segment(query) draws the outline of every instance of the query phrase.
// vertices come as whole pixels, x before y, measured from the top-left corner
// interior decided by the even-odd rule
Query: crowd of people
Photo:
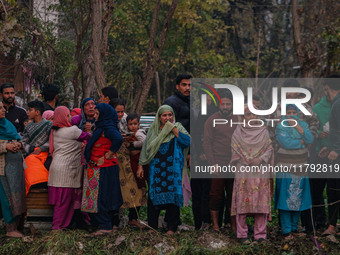
[[[290,127],[280,124],[275,127],[240,125],[235,126],[223,125],[213,126],[214,119],[240,120],[240,116],[232,115],[233,97],[230,91],[221,91],[221,105],[216,107],[208,101],[208,115],[202,115],[190,107],[191,76],[183,73],[177,77],[175,93],[158,108],[154,121],[148,130],[140,129],[140,115],[126,113],[125,102],[119,98],[117,90],[113,87],[102,88],[98,102],[93,98],[85,98],[79,107],[71,110],[64,106],[58,106],[58,86],[51,84],[45,85],[42,92],[43,100],[29,101],[27,111],[16,105],[14,84],[3,83],[0,89],[2,97],[0,104],[0,205],[6,228],[6,235],[10,237],[22,237],[21,229],[26,210],[25,198],[33,188],[48,187],[48,203],[54,207],[52,231],[60,231],[73,225],[77,227],[95,229],[93,236],[105,235],[118,229],[121,214],[128,210],[129,226],[157,231],[160,211],[165,209],[166,234],[173,235],[181,224],[180,207],[188,205],[191,195],[195,230],[211,230],[219,232],[223,223],[237,233],[237,238],[244,244],[250,243],[248,232],[247,217],[254,217],[254,239],[259,242],[267,240],[267,223],[271,218],[272,198],[279,213],[279,224],[285,239],[290,239],[299,234],[298,227],[300,221],[306,232],[322,230],[322,235],[335,235],[340,211],[340,184],[337,178],[309,178],[307,174],[285,173],[260,175],[239,172],[228,178],[217,177],[200,179],[189,178],[188,168],[192,159],[212,166],[232,164],[237,170],[246,165],[254,166],[296,164],[302,167],[305,163],[340,164],[340,82],[334,78],[332,82],[323,84],[325,95],[316,105],[306,104],[306,108],[314,115],[304,115],[295,104],[287,105],[284,118]],[[256,117],[245,103],[243,120],[247,123]],[[143,205],[147,205],[147,225],[139,220],[139,211]],[[283,87],[299,87],[297,80],[288,80]],[[325,210],[323,192],[327,186],[328,218]],[[252,102],[257,108],[261,108],[261,99],[255,95]],[[273,115],[281,120],[281,112],[279,107]],[[286,97],[299,98],[300,94],[290,93]],[[189,150],[192,138],[199,142]],[[194,121],[194,128],[190,131],[190,121]]]

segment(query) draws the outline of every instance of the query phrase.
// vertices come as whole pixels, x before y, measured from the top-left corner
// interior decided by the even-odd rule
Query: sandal
[[[113,231],[111,230],[107,230],[101,229],[99,230],[98,230],[91,235],[94,236],[103,236],[107,235]]]
[[[251,241],[247,238],[240,238],[239,240],[241,244],[246,245],[250,245],[251,243]]]
[[[143,229],[146,227],[140,223],[140,222],[136,220],[132,220],[128,222],[128,225],[131,227],[136,228]]]
[[[289,240],[293,240],[294,238],[295,237],[291,234],[288,234],[288,235],[284,237],[284,240],[288,241]]]
[[[268,242],[268,240],[263,238],[258,238],[260,239],[256,240],[258,243],[264,243]]]
[[[213,232],[218,233],[220,234],[221,232],[220,228],[212,228]]]
[[[174,235],[176,233],[174,231],[170,230],[168,230],[165,234],[165,235],[170,236]]]
[[[23,236],[23,234],[18,231],[11,231],[6,233],[6,237],[15,238],[22,238]]]
[[[200,229],[201,230],[205,231],[203,230],[209,230],[210,226],[210,224],[208,223],[203,223]]]
[[[292,231],[291,234],[295,237],[305,237],[308,235],[306,233],[302,232]]]

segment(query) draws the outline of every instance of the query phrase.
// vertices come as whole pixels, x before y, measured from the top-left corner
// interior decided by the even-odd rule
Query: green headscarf
[[[145,165],[151,162],[157,153],[161,144],[166,143],[173,139],[175,136],[171,130],[175,127],[182,133],[186,135],[190,136],[186,129],[182,125],[181,123],[177,122],[174,124],[168,121],[162,129],[160,129],[161,123],[159,118],[161,114],[170,110],[173,114],[173,118],[175,122],[175,115],[173,110],[171,106],[167,105],[162,105],[158,110],[155,118],[152,124],[149,129],[144,143],[142,149],[139,161],[139,165]],[[185,161],[188,154],[189,147],[183,151]]]

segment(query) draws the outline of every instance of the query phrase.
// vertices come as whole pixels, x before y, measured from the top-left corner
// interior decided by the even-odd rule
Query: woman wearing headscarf
[[[54,121],[53,120],[54,111],[50,110],[46,110],[48,111],[44,111],[42,115],[43,118],[50,121]]]
[[[97,103],[96,102],[93,98],[87,98],[82,101],[81,106],[81,114],[76,116],[72,117],[71,121],[71,125],[75,125],[79,127],[80,129],[85,131],[87,132],[91,131],[92,125],[94,124],[95,120],[94,115],[95,107]]]
[[[95,120],[94,116],[95,108],[97,104],[93,98],[85,98],[81,103],[81,108],[76,108],[72,110],[71,115],[72,117],[72,113],[78,113],[78,115],[73,116],[71,119],[71,125],[77,126],[82,130],[88,133],[92,132],[94,128],[94,124]],[[90,219],[86,212],[81,213],[80,210],[75,210],[71,225],[75,225],[79,228],[88,227],[86,226]],[[86,139],[83,143],[81,157],[81,164],[85,167],[85,163],[84,153],[85,145],[88,143]]]
[[[279,209],[281,226],[282,232],[286,239],[290,239],[294,237],[291,235],[297,232],[297,230],[301,212],[311,208],[311,198],[309,180],[305,172],[304,165],[308,160],[308,151],[307,146],[313,143],[313,136],[309,128],[308,124],[304,121],[299,120],[299,110],[295,105],[291,104],[286,106],[286,116],[281,117],[285,124],[281,122],[276,128],[276,138],[280,145],[281,146],[277,153],[277,164],[289,167],[295,165],[296,172],[292,171],[292,173],[279,172],[276,176],[275,203],[275,209]]]
[[[2,102],[0,102],[0,201],[2,213],[7,231],[6,236],[19,238],[23,236],[17,229],[17,225],[20,215],[26,211],[25,188],[25,180],[22,157],[19,151],[22,146],[19,142],[20,138],[14,125],[5,118],[5,109]]]
[[[105,235],[118,227],[114,225],[113,219],[123,202],[121,192],[119,178],[119,172],[117,158],[115,154],[122,144],[122,137],[117,127],[118,121],[118,117],[116,111],[108,104],[101,103],[95,108],[96,127],[91,138],[87,144],[85,150],[85,157],[88,164],[85,170],[84,179],[82,207],[82,211],[89,212],[93,222],[98,228],[94,235]]]
[[[156,117],[149,130],[145,141],[143,145],[139,161],[137,176],[142,178],[144,175],[142,166],[149,164],[149,178],[148,215],[148,223],[153,229],[157,229],[160,210],[165,209],[168,214],[168,229],[167,234],[173,234],[177,229],[180,218],[180,207],[183,206],[183,192],[182,188],[184,159],[186,159],[190,143],[190,135],[180,123],[175,121],[174,110],[168,105],[162,105],[157,112]]]
[[[82,179],[81,150],[82,142],[90,138],[90,134],[83,131],[76,126],[72,126],[70,123],[70,111],[64,106],[60,106],[55,109],[52,129],[49,142],[49,147],[50,153],[53,157],[49,172],[48,182],[49,204],[54,205],[54,213],[53,217],[52,230],[60,230],[69,226],[75,209],[80,209],[81,198],[82,194]]]
[[[81,114],[81,108],[75,108],[71,111],[70,115],[71,113],[71,117],[73,117]]]
[[[235,165],[239,171],[242,166],[257,169],[257,172],[246,172],[236,171],[233,187],[232,200],[231,215],[236,216],[237,238],[244,244],[250,243],[248,236],[248,227],[246,222],[247,216],[253,216],[255,220],[254,225],[254,239],[260,242],[266,239],[267,218],[270,216],[271,200],[271,190],[270,173],[261,174],[262,165],[274,165],[273,150],[269,136],[269,132],[265,126],[261,126],[252,121],[251,126],[247,125],[249,120],[256,119],[255,115],[251,113],[246,104],[244,116],[245,125],[238,125],[233,134],[231,143],[232,151],[232,157],[230,163]]]
[[[123,204],[121,207],[121,209],[129,208],[129,218],[128,225],[134,227],[141,228],[145,228],[138,220],[138,216],[140,207],[146,204],[146,198],[145,193],[142,189],[138,187],[135,176],[132,169],[131,164],[131,158],[130,151],[124,142],[116,154],[118,162],[120,183],[123,200]],[[123,141],[127,142],[130,137],[127,125],[125,109],[125,102],[120,99],[116,98],[110,101],[110,105],[116,110],[118,118],[118,128],[123,137]]]

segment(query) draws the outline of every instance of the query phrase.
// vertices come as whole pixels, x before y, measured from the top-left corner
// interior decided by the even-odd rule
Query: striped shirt
[[[36,148],[38,147],[44,152],[48,152],[49,148],[49,137],[51,130],[52,124],[53,123],[44,119],[43,120],[37,123],[33,122],[28,123],[25,128],[23,135],[22,141],[24,148],[25,152],[29,154],[30,153]]]

